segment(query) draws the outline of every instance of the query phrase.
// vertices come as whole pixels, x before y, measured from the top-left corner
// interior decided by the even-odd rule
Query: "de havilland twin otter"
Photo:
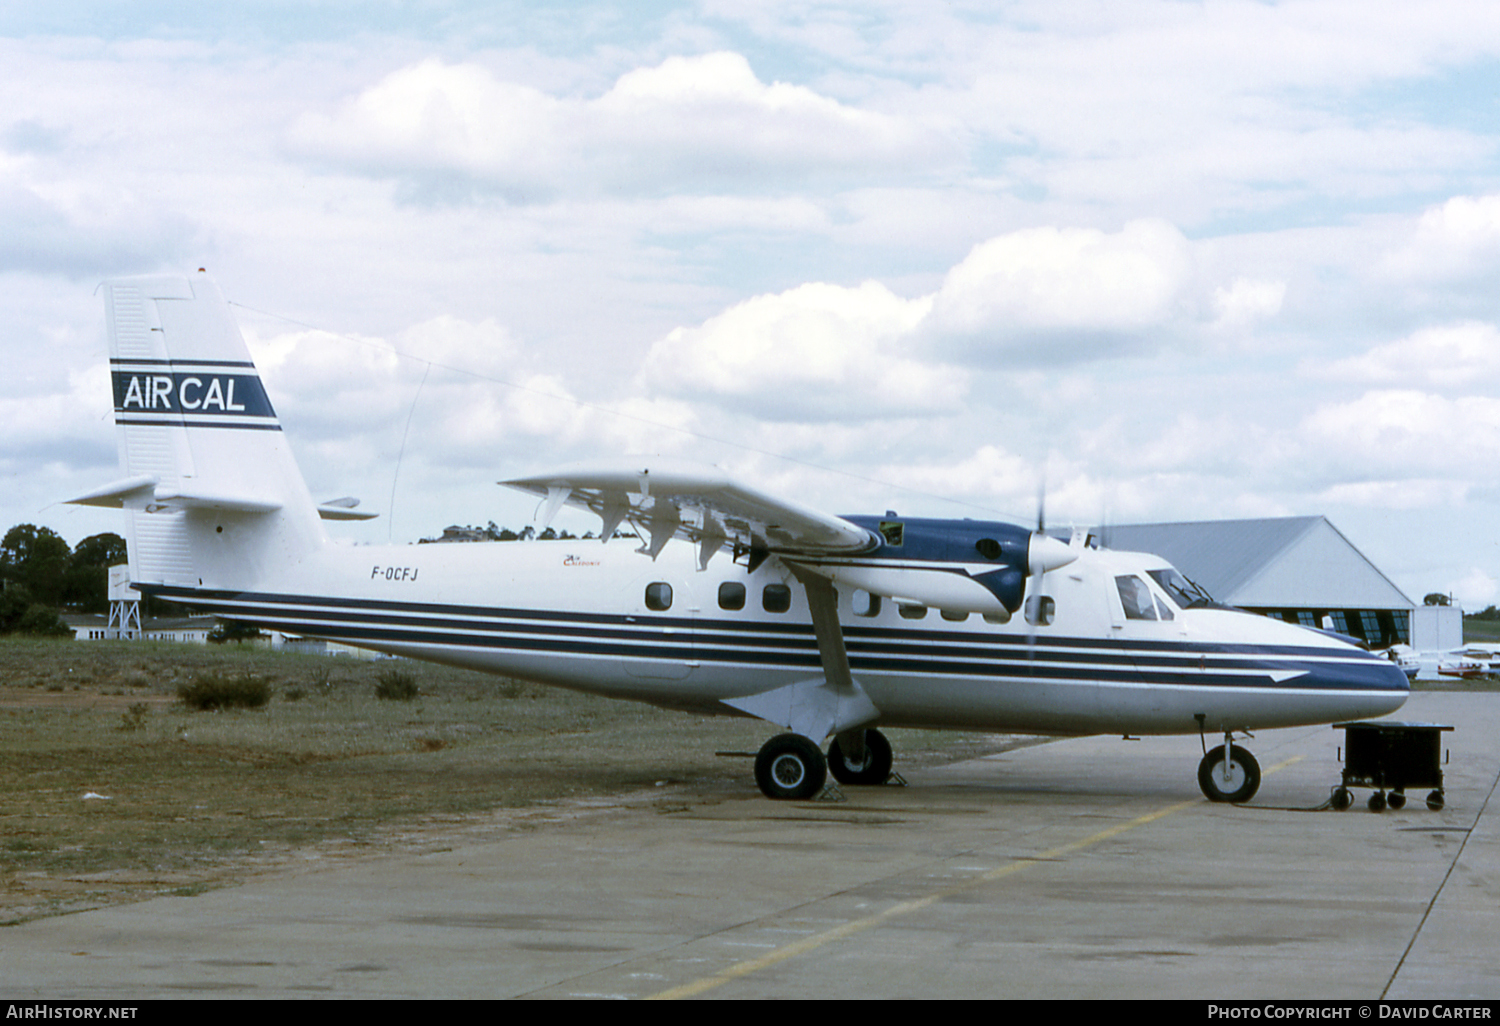
[[[804,799],[820,794],[828,772],[845,785],[882,785],[891,775],[893,752],[880,726],[1064,735],[1223,735],[1199,764],[1198,783],[1213,801],[1246,801],[1259,788],[1260,768],[1233,734],[1384,715],[1404,704],[1409,684],[1399,668],[1346,639],[1217,605],[1160,557],[1100,549],[1077,531],[1071,543],[1006,522],[827,515],[741,485],[714,468],[646,459],[582,466],[501,483],[538,495],[543,522],[567,503],[594,511],[606,542],[623,524],[635,527],[642,545],[577,541],[526,544],[355,546],[330,542],[321,520],[366,518],[351,499],[313,502],[228,306],[210,278],[199,276],[117,279],[104,284],[117,436],[124,479],[70,501],[125,509],[131,580],[137,589],[235,621],[662,707],[758,717],[779,728],[756,758],[756,783],[771,798]]]

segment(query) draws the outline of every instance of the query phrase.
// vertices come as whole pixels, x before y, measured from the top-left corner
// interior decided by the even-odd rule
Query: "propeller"
[[[1023,609],[1028,625],[1028,662],[1033,661],[1037,627],[1051,618],[1044,620],[1043,597],[1046,573],[1071,563],[1078,558],[1079,552],[1069,545],[1046,534],[1046,486],[1044,478],[1038,488],[1037,511],[1037,529],[1029,536],[1027,558],[1029,579]]]

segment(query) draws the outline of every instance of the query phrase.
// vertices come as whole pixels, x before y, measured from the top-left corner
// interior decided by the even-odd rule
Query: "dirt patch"
[[[0,925],[169,894],[188,895],[297,867],[426,850],[645,802],[671,815],[754,795],[752,756],[773,730],[758,720],[675,713],[441,667],[402,663],[419,681],[412,701],[384,701],[374,696],[379,664],[255,651],[138,643],[0,642],[0,834]],[[197,673],[252,674],[272,682],[273,699],[261,709],[195,713],[176,700],[176,687]],[[1019,739],[938,732],[891,731],[900,769],[983,755],[1022,743]]]

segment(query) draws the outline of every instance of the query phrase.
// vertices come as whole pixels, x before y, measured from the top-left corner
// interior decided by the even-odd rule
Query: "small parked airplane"
[[[1258,790],[1261,771],[1234,733],[1379,716],[1401,707],[1409,688],[1401,669],[1345,639],[1219,606],[1160,557],[1098,548],[1079,532],[1068,542],[1006,522],[828,515],[738,484],[716,469],[650,459],[578,466],[501,483],[538,495],[544,524],[566,503],[597,513],[605,541],[630,522],[645,540],[639,548],[579,541],[495,545],[347,546],[330,542],[321,520],[367,518],[354,500],[312,501],[242,337],[215,283],[201,276],[119,279],[104,284],[117,436],[125,479],[70,501],[126,509],[131,581],[139,591],[263,627],[620,698],[699,712],[756,716],[780,728],[756,758],[756,783],[771,798],[804,799],[820,793],[828,771],[845,784],[882,784],[892,774],[893,750],[877,725],[1060,735],[1223,734],[1224,744],[1204,752],[1197,779],[1210,800],[1246,801]]]

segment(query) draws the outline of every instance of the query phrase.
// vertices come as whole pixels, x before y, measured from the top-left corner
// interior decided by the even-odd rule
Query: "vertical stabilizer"
[[[117,441],[126,482],[81,500],[126,508],[132,582],[192,588],[258,588],[323,544],[325,536],[319,518],[242,337],[216,284],[201,276],[116,279],[104,284]]]

